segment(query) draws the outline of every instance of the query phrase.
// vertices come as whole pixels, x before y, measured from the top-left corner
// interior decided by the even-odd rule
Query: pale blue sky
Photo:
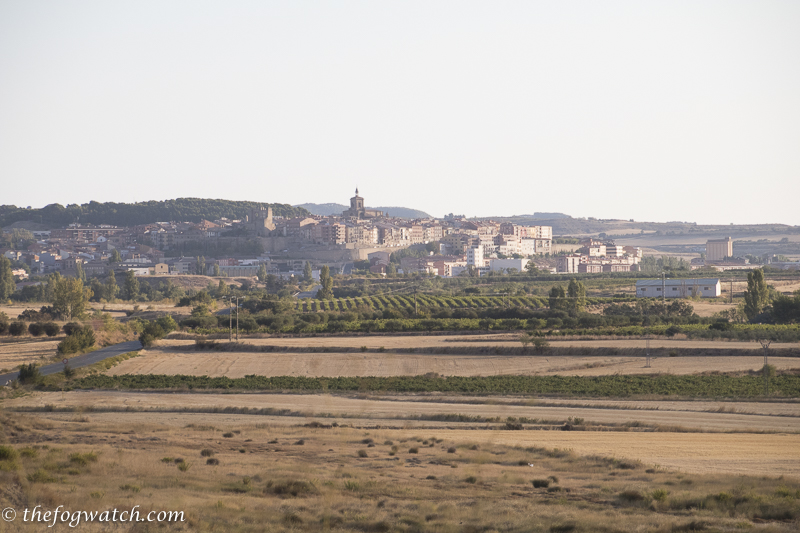
[[[604,218],[712,223],[800,222],[800,1],[466,2],[140,1],[136,2],[0,0],[0,204],[33,205],[157,199],[194,196],[290,203],[346,203],[357,185],[369,205],[399,205],[422,209],[439,216],[450,211],[474,216],[509,215],[546,211]]]

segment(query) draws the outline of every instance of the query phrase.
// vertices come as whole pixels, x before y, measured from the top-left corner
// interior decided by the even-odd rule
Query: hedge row
[[[177,375],[130,375],[110,376],[98,374],[80,379],[73,383],[73,388],[86,389],[203,389],[337,391],[445,392],[477,394],[544,394],[570,396],[620,397],[637,395],[724,398],[750,398],[762,396],[765,389],[762,376],[692,375],[624,376],[620,375],[588,377],[584,376],[512,376],[464,377],[458,376],[442,378],[421,376],[391,377],[353,377],[319,378],[284,376],[270,377],[251,375],[239,378]],[[773,377],[770,381],[770,395],[784,397],[800,397],[800,375],[785,374]]]

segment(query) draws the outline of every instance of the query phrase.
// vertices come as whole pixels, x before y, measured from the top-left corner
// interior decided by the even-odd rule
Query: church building
[[[379,210],[365,209],[364,202],[364,198],[359,196],[357,187],[355,191],[355,196],[350,199],[350,208],[342,213],[342,216],[348,218],[365,219],[382,217],[383,213]]]

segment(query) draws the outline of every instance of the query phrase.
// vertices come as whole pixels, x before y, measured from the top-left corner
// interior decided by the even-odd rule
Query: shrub
[[[682,333],[682,329],[679,326],[675,325],[671,325],[671,326],[667,328],[663,333],[667,336],[672,337],[677,334]]]
[[[174,319],[169,314],[156,320],[156,322],[163,331],[165,335],[169,333],[178,329],[178,325]]]
[[[644,500],[644,496],[638,491],[634,490],[627,490],[622,492],[618,495],[619,499],[624,501],[631,502],[636,502]]]
[[[63,329],[64,333],[68,336],[72,334],[73,332],[82,328],[83,327],[81,324],[74,322],[70,322],[65,324],[64,323]]]
[[[28,331],[33,337],[38,337],[44,334],[44,328],[42,323],[36,322],[31,322],[28,327]]]
[[[151,322],[147,322],[140,334],[139,339],[143,347],[146,348],[152,346],[155,341],[163,338],[167,334],[157,322],[153,321]]]
[[[19,372],[19,376],[18,378],[21,383],[34,383],[38,382],[41,377],[39,370],[35,363],[29,363],[31,364],[21,366]]]
[[[18,458],[19,454],[18,454],[17,450],[12,447],[3,445],[4,446],[0,446],[0,460],[5,461],[14,461]]]
[[[95,462],[98,460],[98,456],[93,452],[82,453],[74,453],[69,455],[69,459],[70,463],[80,466],[84,466],[89,464],[91,462]]]
[[[549,487],[550,483],[550,479],[535,479],[531,481],[534,488],[545,488]]]
[[[21,457],[22,456],[26,458],[35,458],[38,454],[37,450],[35,448],[29,447],[25,447],[20,450]]]
[[[208,458],[206,462],[207,465],[219,465],[219,460],[216,458]]]
[[[182,462],[178,464],[178,468],[181,472],[185,472],[189,470],[190,466],[191,465],[187,462]]]
[[[450,447],[447,449],[447,453],[456,453],[456,448],[454,447]]]
[[[210,449],[205,449],[201,450],[201,456],[204,457],[210,457],[214,455],[214,452]]]
[[[93,329],[89,325],[76,328],[69,328],[68,337],[58,344],[58,352],[63,355],[75,353],[86,350],[94,345],[96,341]]]
[[[13,336],[19,336],[23,335],[27,328],[23,322],[16,321],[9,324],[8,329],[9,334]]]
[[[48,337],[52,337],[58,335],[61,329],[59,325],[54,322],[47,322],[42,324],[44,332]]]
[[[361,449],[361,450],[358,451],[358,457],[363,458],[367,458],[368,456],[368,454],[366,450]]]
[[[669,493],[667,490],[663,489],[656,489],[651,493],[652,499],[658,501],[665,501]]]
[[[231,432],[227,432],[222,435],[225,438],[233,438],[234,434]]]
[[[137,485],[136,485],[127,484],[119,486],[120,490],[126,491],[130,491],[136,493],[140,492],[141,488]]]
[[[412,454],[416,454],[418,453],[418,449],[417,447],[414,447],[410,448],[408,453]]]
[[[474,484],[477,482],[477,478],[474,476],[470,476],[465,479],[466,484],[467,483]]]

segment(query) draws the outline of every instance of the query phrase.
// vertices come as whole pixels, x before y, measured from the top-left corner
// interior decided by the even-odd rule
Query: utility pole
[[[229,342],[232,342],[232,306],[233,298],[231,295],[229,298]]]

